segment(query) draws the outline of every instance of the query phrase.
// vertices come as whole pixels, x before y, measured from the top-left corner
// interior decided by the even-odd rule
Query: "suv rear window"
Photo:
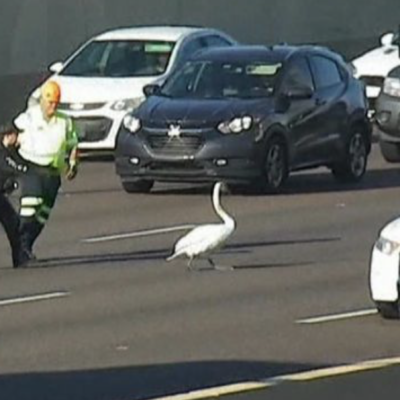
[[[316,88],[321,89],[334,86],[339,84],[342,82],[342,78],[336,63],[332,60],[326,57],[320,56],[312,56],[311,58],[312,68],[314,73]]]

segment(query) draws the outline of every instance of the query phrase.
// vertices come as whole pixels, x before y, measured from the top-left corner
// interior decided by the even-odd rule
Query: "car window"
[[[212,35],[204,37],[205,45],[208,47],[219,47],[230,46],[231,44],[229,41],[224,38],[220,36],[215,35]]]
[[[338,68],[337,64],[332,60],[326,57],[320,56],[312,56],[311,58],[312,68],[314,73],[316,85],[317,89],[321,89],[338,85],[342,83],[342,77]]]
[[[388,77],[395,78],[396,78],[400,79],[400,67],[397,67],[393,69],[388,73]]]
[[[313,80],[309,65],[305,57],[298,57],[292,60],[289,65],[288,65],[282,81],[281,88],[282,91],[288,90],[295,87],[307,87],[314,88]]]
[[[183,46],[179,57],[181,62],[187,60],[194,54],[198,51],[205,48],[207,45],[203,37],[192,39],[190,41],[186,42]]]
[[[264,61],[236,62],[208,61],[189,61],[184,65],[182,69],[171,75],[161,90],[161,94],[171,97],[186,97],[203,99],[212,98],[226,98],[230,97],[243,98],[254,98],[269,97],[274,92],[275,84],[281,68],[281,63],[268,63]]]
[[[155,76],[163,74],[168,66],[169,60],[175,44],[174,42],[160,41],[153,41],[114,40],[110,41],[93,41],[74,57],[60,74],[67,76],[85,76],[108,77],[124,77]]]

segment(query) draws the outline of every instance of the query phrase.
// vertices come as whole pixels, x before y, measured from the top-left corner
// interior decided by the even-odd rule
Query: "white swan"
[[[170,261],[178,257],[183,256],[189,257],[188,268],[191,269],[193,260],[200,257],[206,257],[209,263],[215,268],[216,267],[210,256],[211,252],[221,247],[231,235],[234,231],[236,225],[234,219],[223,210],[220,203],[220,194],[222,183],[220,182],[215,184],[212,197],[214,209],[218,216],[222,219],[223,223],[218,223],[201,225],[196,227],[177,241],[174,247],[174,251],[172,255],[165,260]]]

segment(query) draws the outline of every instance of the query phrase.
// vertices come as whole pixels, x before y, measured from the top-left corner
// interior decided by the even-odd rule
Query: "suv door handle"
[[[318,106],[322,106],[326,104],[328,102],[324,99],[317,98],[315,102],[316,105]]]

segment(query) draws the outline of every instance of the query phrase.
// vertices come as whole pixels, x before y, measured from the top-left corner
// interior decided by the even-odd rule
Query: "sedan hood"
[[[153,97],[143,104],[140,110],[139,118],[148,121],[163,123],[171,123],[175,122],[184,123],[184,125],[209,125],[226,120],[241,116],[247,115],[256,116],[258,108],[272,108],[272,99],[248,99],[250,100],[236,99],[173,99],[162,97]]]
[[[386,47],[381,47],[368,52],[352,61],[353,65],[355,66],[357,71],[356,74],[358,77],[363,76],[380,76],[385,77],[388,73],[392,69],[400,64],[399,51],[396,46],[388,46]]]
[[[106,103],[112,101],[142,97],[144,96],[143,91],[143,86],[154,81],[154,78],[99,78],[73,77],[55,76],[51,79],[58,82],[62,89],[62,102],[67,103]]]
[[[383,228],[380,235],[386,239],[400,243],[400,217],[390,222]]]

